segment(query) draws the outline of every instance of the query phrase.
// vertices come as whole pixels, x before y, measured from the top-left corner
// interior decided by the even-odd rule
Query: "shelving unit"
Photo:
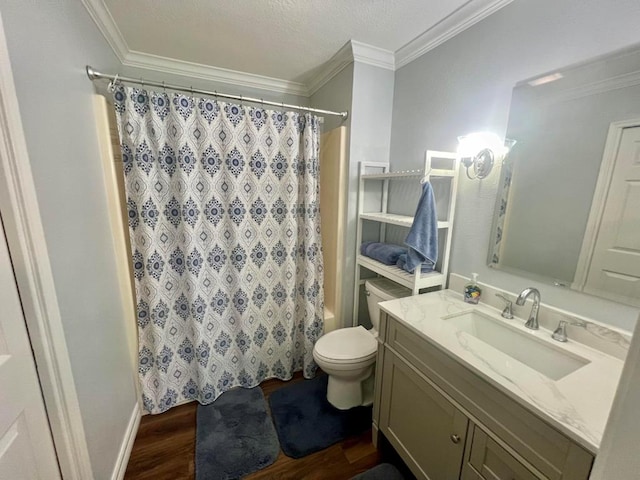
[[[419,294],[422,289],[433,287],[443,287],[446,282],[456,201],[459,160],[455,153],[428,150],[426,153],[424,170],[392,172],[388,163],[372,162],[361,162],[359,175],[356,268],[356,280],[354,290],[354,309],[353,322],[355,326],[358,321],[360,290],[364,282],[361,271],[363,268],[389,279],[410,289],[413,295]],[[409,229],[413,225],[414,216],[397,214],[388,212],[389,184],[390,180],[406,181],[410,188],[421,189],[421,178],[435,186],[437,182],[449,182],[449,196],[446,208],[446,219],[438,221],[438,237],[444,237],[439,254],[439,271],[423,273],[418,266],[413,274],[393,265],[387,265],[360,254],[364,221],[378,222],[380,226],[380,236],[379,241],[384,242],[386,238],[386,225],[393,225]],[[381,212],[364,212],[366,182],[381,181]],[[372,174],[371,170],[381,170]]]

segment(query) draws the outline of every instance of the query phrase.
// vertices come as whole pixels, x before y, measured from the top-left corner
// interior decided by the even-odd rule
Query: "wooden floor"
[[[189,403],[172,409],[162,414],[146,416],[142,418],[124,480],[185,480],[194,478],[196,415],[197,403]],[[286,456],[281,452],[274,464],[246,477],[247,480],[285,479],[298,480],[306,479],[313,480],[347,480],[381,462],[381,455],[371,443],[371,432],[369,431],[359,436],[352,438],[300,459],[293,459]],[[297,375],[290,381],[269,380],[262,383],[261,387],[266,397],[272,392],[284,386],[303,380],[302,375]]]

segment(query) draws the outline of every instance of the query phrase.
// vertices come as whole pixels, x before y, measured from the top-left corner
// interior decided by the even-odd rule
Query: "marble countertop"
[[[543,328],[534,332],[524,327],[524,321],[518,317],[510,320],[501,318],[499,310],[482,304],[474,305],[465,303],[457,292],[446,290],[379,303],[381,309],[402,322],[436,347],[467,367],[494,386],[562,432],[592,453],[597,453],[616,391],[624,361],[574,341],[563,343],[552,340],[550,331]],[[589,361],[586,365],[555,381],[465,332],[459,330],[443,317],[474,310],[474,309],[529,335],[549,344],[553,348],[565,350]]]

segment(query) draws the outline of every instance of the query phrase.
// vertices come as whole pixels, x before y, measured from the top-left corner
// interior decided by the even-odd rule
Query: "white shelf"
[[[455,175],[456,171],[452,170],[436,169],[432,169],[429,173],[430,178],[431,177],[452,177]]]
[[[361,255],[357,255],[357,264],[408,288],[413,289],[415,285],[420,289],[429,287],[440,286],[445,283],[444,275],[436,271],[422,274],[416,279],[416,275],[408,272],[394,265],[386,265],[371,258]]]
[[[360,214],[361,219],[379,222],[389,224],[410,228],[412,226],[414,218],[413,216],[400,215],[388,213],[371,212],[367,213]]]
[[[421,178],[425,176],[423,172],[387,172],[389,173],[368,174],[364,174],[360,177],[364,180],[381,180],[397,178],[410,178],[412,177]],[[440,169],[432,169],[428,172],[430,177],[453,177],[456,171],[452,170]]]
[[[456,153],[426,150],[424,169],[390,172],[390,164],[381,162],[360,162],[358,198],[358,217],[356,235],[356,277],[353,301],[353,326],[357,324],[360,312],[361,282],[363,278],[360,270],[365,269],[395,282],[411,290],[413,295],[419,294],[421,289],[433,287],[444,287],[448,273],[449,257],[454,219],[459,167],[459,159]],[[409,228],[413,225],[414,217],[379,211],[364,212],[365,195],[380,195],[379,208],[384,211],[388,210],[390,179],[409,179],[405,188],[415,189],[418,193],[422,188],[418,180],[423,179],[449,183],[448,195],[442,191],[439,200],[446,202],[446,214],[442,216],[445,220],[436,222],[439,232],[439,263],[441,271],[409,273],[394,265],[389,266],[360,254],[360,249],[362,242],[364,222],[379,222],[377,226],[379,242],[386,242],[388,230],[387,225],[392,225]],[[376,180],[380,182],[367,184],[365,180]]]
[[[425,175],[421,172],[387,172],[389,173],[369,174],[364,174],[360,177],[365,180],[369,179],[374,180],[380,180],[396,178],[406,178],[415,177],[420,178]]]
[[[412,216],[401,215],[389,213],[376,212],[360,213],[359,219],[368,220],[410,228],[413,223],[414,217]],[[438,221],[438,229],[442,229],[449,228],[450,223],[445,221]]]

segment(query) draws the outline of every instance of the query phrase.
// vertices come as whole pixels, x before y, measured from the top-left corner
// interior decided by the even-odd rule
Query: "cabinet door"
[[[465,455],[466,459],[461,478],[463,480],[536,480],[541,477],[535,474],[499,445],[477,426],[473,426],[469,452]]]
[[[389,350],[385,349],[384,367],[380,411],[380,428],[390,442],[402,457],[417,478],[432,480],[458,480],[461,469],[468,422],[466,417],[420,374]]]

